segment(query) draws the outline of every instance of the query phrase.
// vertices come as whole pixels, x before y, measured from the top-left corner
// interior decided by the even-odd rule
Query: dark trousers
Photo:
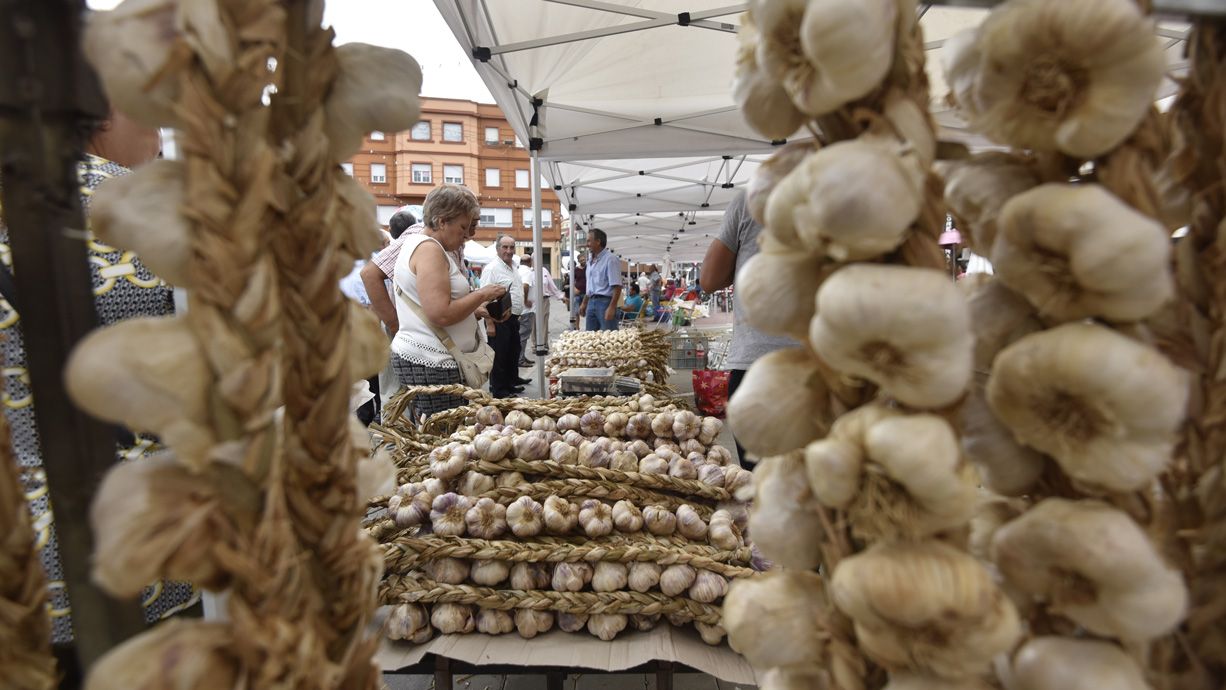
[[[492,343],[495,353],[493,366],[490,377],[490,393],[496,397],[509,397],[515,395],[513,390],[518,381],[518,362],[521,355],[520,348],[520,317],[512,314],[507,320],[495,325],[495,335]]]
[[[730,399],[739,386],[745,375],[747,370],[739,369],[731,369],[729,378],[728,393]],[[756,463],[751,461],[746,458],[745,450],[737,440],[733,436],[736,447],[739,462],[742,467],[752,470]]]

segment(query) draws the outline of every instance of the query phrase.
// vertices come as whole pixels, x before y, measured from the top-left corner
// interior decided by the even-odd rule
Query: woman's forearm
[[[465,319],[485,303],[485,295],[480,290],[469,293],[460,299],[451,300],[447,295],[448,301],[446,306],[441,309],[431,309],[428,305],[423,305],[427,315],[434,324],[441,327],[446,327],[457,324]]]

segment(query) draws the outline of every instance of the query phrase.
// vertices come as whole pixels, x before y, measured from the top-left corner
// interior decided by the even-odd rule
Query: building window
[[[432,183],[432,172],[430,164],[419,164],[415,163],[411,164],[412,182],[418,184],[428,184]]]
[[[455,184],[460,185],[464,184],[464,166],[460,165],[443,165],[444,178],[444,182],[450,184]]]
[[[420,121],[411,128],[411,136],[412,140],[427,141],[431,140],[431,125],[430,121]]]
[[[341,166],[344,172],[351,177],[354,175],[354,169],[352,163],[342,163]]]
[[[500,170],[496,168],[487,168],[485,171],[485,187],[501,187],[500,178]]]
[[[386,183],[386,164],[378,163],[372,163],[370,167],[371,173],[371,183]]]
[[[488,227],[512,227],[513,210],[509,208],[483,208],[480,209],[480,225]]]
[[[515,187],[518,189],[528,189],[530,184],[529,170],[515,170]]]
[[[375,130],[377,131],[371,131],[369,136],[371,140],[376,141],[384,141],[385,137],[384,132]]]
[[[541,222],[542,228],[551,227],[552,217],[552,211],[548,209],[541,209]],[[530,228],[532,225],[532,208],[522,208],[523,220],[523,227]]]
[[[443,125],[443,141],[448,142],[463,142],[463,127],[461,123],[445,123]]]
[[[486,127],[484,138],[486,144],[495,145],[499,143],[499,129],[496,127]]]

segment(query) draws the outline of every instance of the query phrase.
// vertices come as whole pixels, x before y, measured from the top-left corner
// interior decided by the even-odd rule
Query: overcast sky
[[[362,42],[404,50],[412,55],[422,67],[424,78],[422,96],[466,99],[493,104],[493,99],[431,0],[333,0],[326,5],[325,24],[333,26],[337,35],[337,43]],[[95,9],[109,9],[119,4],[120,0],[88,0],[88,6]]]

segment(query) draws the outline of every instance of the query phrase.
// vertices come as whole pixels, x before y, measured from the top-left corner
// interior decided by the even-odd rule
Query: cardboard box
[[[726,682],[744,684],[756,684],[754,670],[744,659],[725,644],[718,646],[706,645],[693,629],[677,629],[665,623],[650,631],[621,633],[614,641],[606,642],[586,633],[567,633],[556,629],[529,640],[514,634],[495,636],[481,634],[441,635],[422,645],[384,639],[376,658],[384,671],[393,671],[418,663],[429,653],[475,665],[510,665],[530,667],[550,666],[609,671],[622,671],[656,660],[670,661],[693,668]]]

